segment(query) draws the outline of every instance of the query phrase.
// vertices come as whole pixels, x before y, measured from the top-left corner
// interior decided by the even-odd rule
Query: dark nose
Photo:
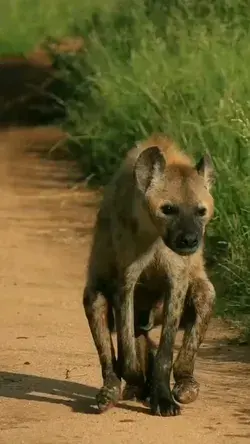
[[[182,235],[179,240],[179,244],[180,248],[187,248],[191,249],[195,248],[198,244],[198,235],[195,233],[187,233],[183,235]]]

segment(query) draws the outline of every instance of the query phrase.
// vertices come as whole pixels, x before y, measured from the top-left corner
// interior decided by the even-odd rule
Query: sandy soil
[[[250,442],[250,350],[246,347],[233,347],[228,340],[235,333],[217,321],[212,322],[205,344],[201,348],[195,374],[201,383],[200,397],[195,403],[183,408],[181,417],[171,418],[152,417],[145,406],[131,402],[124,402],[102,415],[96,414],[94,397],[101,384],[100,366],[81,304],[85,268],[98,196],[89,190],[72,188],[72,180],[67,175],[67,165],[63,162],[43,160],[23,149],[27,142],[44,143],[59,137],[58,131],[38,130],[2,132],[0,136],[0,170],[1,192],[0,210],[1,252],[1,291],[2,308],[0,315],[1,334],[0,405],[0,444],[77,444],[95,444],[101,441],[111,444],[146,443],[205,444],[242,443]]]

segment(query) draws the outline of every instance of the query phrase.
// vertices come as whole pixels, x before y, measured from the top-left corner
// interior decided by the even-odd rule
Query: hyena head
[[[134,170],[136,183],[142,202],[143,211],[147,212],[152,223],[152,228],[155,229],[164,242],[166,246],[179,255],[190,255],[196,252],[202,244],[206,226],[212,217],[214,209],[213,197],[210,193],[210,189],[214,178],[212,161],[208,155],[205,155],[196,165],[192,165],[191,161],[184,155],[177,154],[176,159],[172,152],[172,158],[168,159],[168,155],[157,146],[152,146],[142,151],[136,161]]]

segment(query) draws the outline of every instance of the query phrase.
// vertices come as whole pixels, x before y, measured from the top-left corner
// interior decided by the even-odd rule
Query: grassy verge
[[[70,0],[42,0],[38,2],[31,0],[8,0],[1,3],[0,26],[0,55],[14,55],[25,54],[31,51],[48,37],[57,38],[59,39],[73,33],[77,32],[77,29],[82,27],[82,22],[86,30],[86,24],[92,16],[93,11],[98,10],[101,6],[103,12],[108,6],[108,1],[105,7],[100,0]]]

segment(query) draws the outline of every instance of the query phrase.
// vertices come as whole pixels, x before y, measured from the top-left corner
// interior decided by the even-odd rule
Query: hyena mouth
[[[194,254],[198,249],[198,245],[197,247],[189,248],[179,248],[177,247],[171,249],[176,253],[181,256],[186,256]]]

